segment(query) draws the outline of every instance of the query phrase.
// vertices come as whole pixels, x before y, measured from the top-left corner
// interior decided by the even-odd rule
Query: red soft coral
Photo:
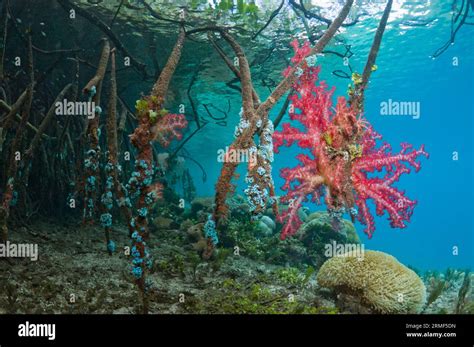
[[[334,111],[332,104],[333,89],[329,90],[324,82],[317,83],[320,68],[305,65],[305,69],[294,86],[295,93],[291,97],[290,119],[299,121],[303,127],[293,127],[289,124],[283,124],[283,130],[274,132],[274,149],[276,153],[281,145],[290,146],[294,144],[309,151],[311,155],[299,154],[297,158],[301,164],[293,168],[281,169],[281,176],[286,180],[282,189],[288,193],[281,199],[290,204],[289,209],[280,216],[280,221],[285,224],[281,234],[282,239],[295,233],[301,225],[298,215],[298,210],[303,202],[310,197],[313,202],[319,202],[323,194],[327,208],[337,214],[348,210],[353,218],[356,214],[359,221],[366,226],[365,231],[370,238],[375,229],[374,220],[367,204],[368,199],[374,200],[377,215],[382,215],[386,210],[392,227],[404,228],[409,220],[416,202],[407,198],[404,193],[393,186],[402,174],[410,172],[409,166],[413,166],[417,172],[421,166],[416,160],[419,155],[429,156],[422,147],[418,150],[412,150],[412,145],[402,143],[402,150],[394,155],[390,150],[390,146],[385,143],[378,147],[376,141],[382,137],[377,134],[355,106],[349,104],[345,97],[339,97]],[[305,57],[307,45],[300,48],[294,44],[296,53],[291,62],[296,63]],[[371,177],[367,174],[379,172],[378,176]]]
[[[163,147],[167,147],[175,137],[179,141],[182,137],[182,133],[178,130],[184,129],[188,124],[186,119],[184,115],[180,114],[166,114],[161,118],[157,122],[152,128],[152,134],[154,135],[154,139],[158,141]]]

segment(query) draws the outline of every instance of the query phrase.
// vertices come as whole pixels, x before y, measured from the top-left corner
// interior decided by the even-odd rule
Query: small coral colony
[[[181,52],[187,38],[201,32],[214,32],[227,42],[238,60],[238,68],[231,69],[241,83],[242,107],[233,142],[229,146],[229,150],[245,150],[252,154],[247,166],[245,195],[253,219],[260,220],[264,211],[271,207],[275,218],[281,225],[280,239],[284,240],[296,234],[304,222],[299,212],[306,203],[326,204],[332,230],[341,230],[343,226],[343,215],[349,215],[353,222],[358,221],[364,226],[364,231],[370,239],[376,228],[376,221],[371,210],[375,207],[376,216],[387,215],[393,228],[405,228],[412,215],[416,203],[395,186],[401,175],[420,170],[420,157],[429,157],[423,146],[418,149],[407,143],[402,143],[400,152],[394,152],[371,125],[364,111],[364,93],[369,85],[369,77],[377,68],[375,61],[392,2],[389,1],[378,27],[363,73],[353,73],[347,96],[335,96],[335,89],[317,78],[324,66],[318,65],[318,57],[347,17],[354,0],[348,0],[337,17],[331,23],[321,38],[313,46],[308,42],[293,41],[294,54],[290,65],[282,74],[281,81],[268,98],[262,101],[253,86],[249,64],[242,48],[228,30],[216,27],[189,30],[181,29],[174,47],[151,92],[136,101],[135,112],[137,124],[130,140],[136,152],[133,171],[125,184],[121,182],[122,170],[118,157],[116,108],[117,100],[117,83],[115,73],[115,50],[106,38],[102,43],[102,51],[96,73],[82,90],[83,94],[97,105],[94,111],[96,115],[87,125],[86,155],[83,161],[84,173],[83,189],[78,188],[74,196],[84,202],[83,220],[93,223],[97,210],[101,225],[105,230],[107,251],[111,254],[115,251],[112,229],[112,210],[115,203],[126,220],[131,241],[131,270],[144,301],[145,311],[148,283],[147,278],[152,262],[148,245],[150,212],[154,204],[163,197],[163,185],[153,177],[160,168],[154,158],[152,143],[156,140],[164,149],[174,140],[180,140],[188,124],[184,114],[171,114],[164,106],[169,84],[180,59]],[[205,241],[202,257],[207,260],[215,256],[220,233],[229,226],[229,198],[235,191],[236,170],[240,163],[226,157],[217,182],[213,210],[201,226]],[[107,162],[102,166],[99,143],[100,97],[102,84],[108,68],[110,68],[110,98],[107,110]],[[272,164],[280,159],[278,153],[285,146],[298,146],[297,166],[281,169],[280,176],[284,179],[283,196],[278,197],[273,183]],[[8,183],[2,197],[0,220],[4,240],[8,238],[7,221],[18,184],[16,162],[12,161]],[[384,295],[378,292],[370,296],[380,312],[418,312],[424,299],[424,288],[407,295],[406,308],[390,309],[390,305],[373,298]],[[286,93],[290,93],[289,120],[276,130],[268,115],[270,110]],[[323,286],[333,287],[334,272],[338,271],[350,282],[351,275],[344,274],[344,263],[336,270],[333,257],[322,269],[318,277]],[[405,268],[402,277],[410,280],[414,287],[423,287],[422,283]],[[33,82],[23,97],[25,105],[31,104]],[[23,131],[26,125],[28,112],[24,112],[17,132]],[[400,286],[392,273],[385,274],[396,286]],[[398,267],[390,264],[384,271],[397,271]],[[345,283],[349,287],[358,285]],[[358,272],[358,266],[351,265]],[[12,146],[21,146],[15,142]]]

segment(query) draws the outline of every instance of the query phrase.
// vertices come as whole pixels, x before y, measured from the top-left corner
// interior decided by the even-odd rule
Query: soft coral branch
[[[298,230],[302,224],[302,222],[298,215],[298,211],[302,204],[303,197],[301,196],[294,200],[291,200],[289,205],[288,210],[282,212],[278,219],[280,222],[284,223],[284,226],[279,237],[283,240],[288,236],[290,236],[294,234],[296,230]]]
[[[404,174],[410,173],[410,166],[414,168],[416,172],[421,168],[421,164],[415,160],[420,156],[430,157],[422,145],[419,150],[412,150],[412,145],[405,143],[401,144],[402,150],[398,153],[392,154],[389,145],[385,143],[378,149],[376,149],[376,143],[370,139],[374,136],[379,137],[372,129],[368,129],[362,141],[366,154],[357,159],[352,166],[352,178],[354,190],[356,191],[357,200],[364,200],[371,199],[375,202],[377,215],[382,215],[386,210],[388,214],[391,226],[399,228],[404,228],[412,215],[416,202],[407,198],[402,191],[400,191],[393,186],[399,179]],[[363,210],[358,217],[359,221],[366,226],[365,232],[371,237],[374,230],[373,219],[368,216],[368,210],[365,204],[358,203],[359,208]],[[368,178],[368,174],[376,171],[386,173],[381,177]]]

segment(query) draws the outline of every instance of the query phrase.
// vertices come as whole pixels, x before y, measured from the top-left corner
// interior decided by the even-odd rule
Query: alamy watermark
[[[324,254],[327,258],[338,257],[354,257],[359,260],[363,260],[364,256],[365,249],[363,244],[349,243],[338,243],[335,241],[330,242],[332,243],[325,244],[325,249]]]
[[[414,101],[395,101],[391,99],[386,100],[388,101],[382,101],[380,104],[380,114],[383,116],[410,116],[414,119],[419,119],[421,116],[421,103]]]
[[[32,261],[38,261],[38,244],[26,244],[22,243],[22,244],[11,243],[10,241],[6,241],[6,243],[0,243],[0,258],[28,258]]]
[[[97,113],[95,102],[91,101],[76,102],[65,100],[56,102],[55,107],[55,114],[63,116],[84,116],[92,120],[95,116],[96,111]]]
[[[235,149],[228,146],[223,149],[219,149],[217,152],[217,161],[222,163],[225,162],[240,163],[244,162],[255,163],[257,162],[257,151],[255,147],[247,149]]]
[[[18,329],[18,337],[45,337],[51,341],[55,340],[56,334],[56,324],[43,324],[31,323],[27,321],[23,324],[19,324]]]

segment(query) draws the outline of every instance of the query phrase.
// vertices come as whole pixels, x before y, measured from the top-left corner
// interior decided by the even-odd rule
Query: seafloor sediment
[[[315,267],[308,265],[304,253],[304,245],[292,240],[294,249],[300,247],[300,256],[294,252],[290,258],[272,260],[258,251],[258,242],[266,243],[279,235],[268,235],[253,245],[244,245],[237,256],[233,247],[221,247],[213,258],[205,262],[198,256],[196,244],[188,232],[181,227],[169,227],[170,221],[158,220],[149,242],[154,264],[149,277],[152,285],[148,288],[150,313],[310,313],[323,314],[346,313],[371,313],[371,309],[363,305],[355,298],[333,292],[318,285]],[[125,251],[130,244],[126,226],[116,226],[112,232],[118,251],[111,256],[104,250],[103,231],[100,227],[82,226],[70,221],[38,220],[29,226],[12,229],[11,242],[38,244],[39,257],[37,261],[18,258],[4,258],[0,260],[0,274],[2,286],[0,293],[0,313],[105,313],[124,314],[140,312],[141,299],[129,269],[130,260]],[[464,277],[464,272],[450,269],[445,273],[429,272],[419,273],[428,291],[427,296],[432,302],[424,308],[423,313],[455,313]],[[464,301],[472,303],[473,293],[471,287]],[[464,313],[472,313],[472,304],[462,308]],[[188,222],[180,225],[188,228]],[[283,242],[281,247],[289,247]]]

